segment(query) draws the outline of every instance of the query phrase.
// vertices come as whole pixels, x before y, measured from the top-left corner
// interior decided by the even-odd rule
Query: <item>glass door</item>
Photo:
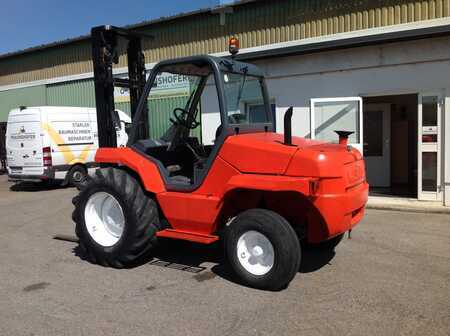
[[[338,136],[334,131],[342,130],[355,132],[349,138],[348,143],[359,150],[362,154],[363,150],[362,105],[362,97],[345,97],[343,98],[325,98],[311,99],[311,114],[310,118],[311,122],[311,139],[317,139],[336,143],[338,140]]]
[[[437,201],[442,200],[441,179],[441,118],[443,107],[443,99],[441,93],[424,93],[419,95],[418,118],[418,200],[433,200]]]

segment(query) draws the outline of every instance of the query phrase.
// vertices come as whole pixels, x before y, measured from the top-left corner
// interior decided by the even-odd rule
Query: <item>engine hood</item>
[[[362,159],[358,150],[354,149],[349,150],[346,146],[328,143],[296,137],[292,138],[292,146],[283,145],[283,135],[274,133],[253,133],[251,134],[243,134],[231,136],[227,138],[219,154],[221,158],[243,173],[249,173],[279,175],[317,177],[337,177],[342,176],[345,165]]]
[[[295,146],[287,146],[282,144],[283,140],[283,136],[275,133],[253,133],[249,134],[243,134],[231,136],[227,138],[220,152],[220,157],[243,173],[253,173],[281,175],[285,172],[290,160],[299,148]]]
[[[345,177],[354,182],[358,182],[365,179],[365,173],[364,164],[360,152],[356,149],[342,145],[327,143],[309,146],[307,149],[297,151],[293,157],[284,175],[299,177],[299,176],[323,178],[332,178]]]

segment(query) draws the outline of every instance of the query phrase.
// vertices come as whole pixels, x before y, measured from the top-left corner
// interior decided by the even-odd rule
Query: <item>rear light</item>
[[[52,166],[52,162],[51,149],[50,147],[44,147],[43,150],[43,163],[44,167],[48,167]]]

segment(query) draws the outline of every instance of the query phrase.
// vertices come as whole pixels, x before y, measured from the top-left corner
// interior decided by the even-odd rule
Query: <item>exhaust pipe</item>
[[[356,132],[350,131],[334,131],[339,137],[339,144],[341,145],[345,145],[345,147],[348,143],[348,137],[354,133]]]
[[[284,144],[290,146],[292,146],[292,121],[293,107],[291,106],[286,112],[284,116]]]

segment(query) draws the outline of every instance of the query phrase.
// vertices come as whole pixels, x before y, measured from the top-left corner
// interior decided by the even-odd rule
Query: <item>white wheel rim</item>
[[[259,276],[267,274],[272,268],[274,264],[275,256],[273,245],[266,236],[259,232],[255,231],[247,231],[241,235],[237,243],[237,256],[240,263],[244,269],[255,276]]]
[[[123,233],[125,224],[125,218],[122,208],[116,198],[110,194],[105,192],[98,192],[90,196],[90,197],[86,205],[84,215],[87,231],[95,242],[105,247],[113,246],[115,244],[119,241]]]

